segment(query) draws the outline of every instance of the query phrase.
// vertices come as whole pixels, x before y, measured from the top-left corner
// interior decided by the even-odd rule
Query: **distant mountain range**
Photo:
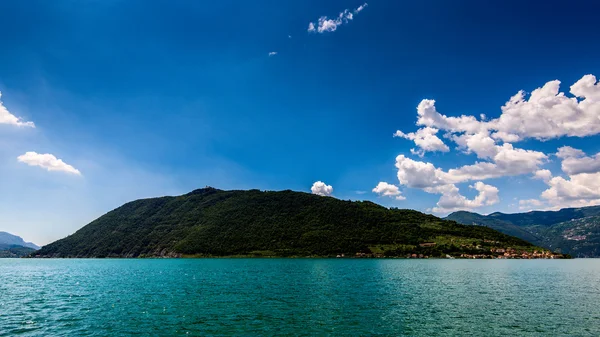
[[[449,215],[445,219],[468,225],[477,225],[489,227],[509,235],[515,236],[539,246],[554,250],[577,257],[600,257],[600,205],[580,208],[568,208],[557,211],[535,211],[524,213],[507,214],[498,212],[486,215],[463,211],[455,212]]]
[[[33,243],[29,242],[25,242],[21,237],[5,232],[0,231],[0,244],[9,245],[15,245],[30,248],[37,250],[41,248],[40,247]]]
[[[300,192],[245,190],[225,191],[212,188],[203,188],[181,196],[144,199],[130,202],[104,215],[67,237],[45,246],[34,254],[39,257],[154,257],[205,256],[405,256],[459,256],[463,254],[480,257],[497,257],[496,249],[517,248],[524,254],[541,250],[525,241],[485,227],[463,225],[411,210],[389,209],[368,201],[352,202]]]
[[[0,232],[0,258],[11,257],[20,257],[28,255],[37,250],[41,248],[40,247],[30,242],[25,242],[21,237],[5,232]]]

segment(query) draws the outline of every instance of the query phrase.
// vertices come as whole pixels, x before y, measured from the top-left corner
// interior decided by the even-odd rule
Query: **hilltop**
[[[181,196],[144,199],[130,202],[100,217],[71,235],[46,246],[36,253],[39,257],[135,257],[224,256],[336,256],[341,254],[355,256],[404,256],[415,253],[425,256],[438,256],[482,253],[497,247],[517,247],[533,251],[536,247],[525,241],[485,227],[466,226],[412,210],[389,209],[368,201],[349,201],[292,191],[276,191],[242,190],[226,191],[210,188],[203,188]]]
[[[506,214],[497,212],[486,216],[475,213],[462,211],[450,214],[445,219],[468,225],[476,225],[489,227],[509,235],[515,236],[545,248],[579,257],[600,257],[600,205],[580,208],[568,208],[557,211],[535,211],[523,213]]]

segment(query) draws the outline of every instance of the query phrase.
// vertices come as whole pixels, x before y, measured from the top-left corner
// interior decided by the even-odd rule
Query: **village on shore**
[[[387,258],[391,257],[413,259],[445,258],[450,259],[537,259],[563,259],[570,258],[570,256],[552,252],[549,250],[539,249],[541,250],[530,250],[514,248],[497,248],[495,247],[487,249],[478,245],[469,249],[471,253],[456,253],[442,254],[442,256],[435,256],[431,254],[417,252],[396,256],[391,256],[381,253],[372,253],[358,252],[352,257],[357,258]],[[425,249],[435,247],[436,243],[430,242],[419,244],[419,248]],[[335,256],[339,258],[347,257],[343,254]],[[472,254],[473,250],[478,251]]]

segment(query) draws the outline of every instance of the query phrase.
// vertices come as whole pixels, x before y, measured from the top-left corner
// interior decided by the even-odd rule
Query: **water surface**
[[[564,260],[415,260],[273,259],[139,259],[135,260],[87,259],[60,260],[0,259],[0,336],[110,336],[307,335],[390,336],[474,335],[483,336],[518,335],[536,336],[555,335],[600,336],[600,259]]]

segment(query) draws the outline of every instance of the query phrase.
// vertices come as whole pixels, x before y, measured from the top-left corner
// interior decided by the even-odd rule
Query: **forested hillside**
[[[212,188],[203,188],[181,196],[146,199],[130,202],[95,220],[72,235],[44,247],[36,254],[43,257],[128,257],[151,256],[223,256],[242,255],[265,256],[330,256],[361,253],[391,256],[402,256],[407,253],[418,252],[434,256],[480,250],[495,246],[532,247],[529,243],[485,227],[466,226],[411,210],[389,209],[371,202],[354,202],[293,191],[265,192],[257,190],[241,191],[225,191]],[[422,243],[436,243],[425,248]]]

